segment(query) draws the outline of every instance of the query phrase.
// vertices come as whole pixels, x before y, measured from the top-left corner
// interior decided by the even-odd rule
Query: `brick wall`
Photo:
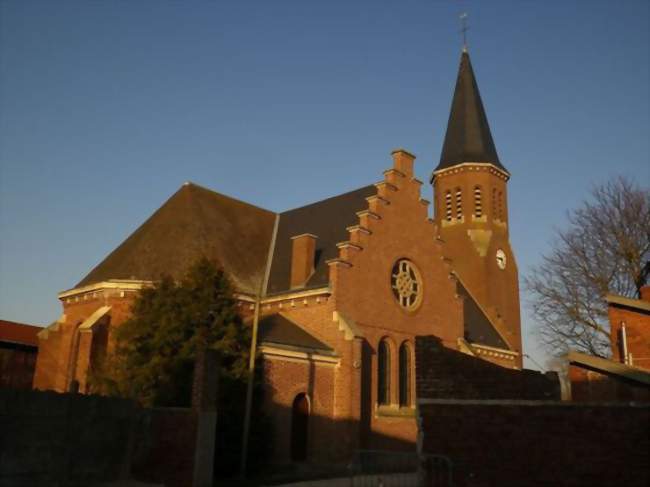
[[[635,401],[650,402],[650,388],[639,383],[627,381],[622,377],[610,376],[572,364],[569,366],[569,377],[571,385],[571,400],[580,402],[587,401]]]
[[[86,383],[88,367],[91,363],[91,352],[98,339],[111,347],[110,330],[122,324],[130,315],[130,310],[135,294],[106,291],[86,295],[81,299],[68,298],[62,301],[63,313],[55,329],[50,329],[45,333],[46,338],[39,338],[39,352],[37,358],[33,385],[34,389],[64,392],[69,389],[71,380],[75,379],[80,382],[80,392],[87,392]],[[104,320],[91,336],[81,337],[77,328],[101,306],[111,306],[110,320]]]
[[[6,387],[24,389],[31,389],[34,374],[38,349],[35,347],[18,344],[0,342],[0,387]]]
[[[131,401],[91,396],[5,389],[0,389],[0,485],[8,487],[42,485],[81,485],[96,481],[105,481],[117,479],[127,466],[129,438],[138,409]]]
[[[196,425],[196,414],[189,409],[163,409],[143,410],[130,400],[88,395],[22,390],[0,389],[0,484],[4,487],[32,487],[36,485],[79,486],[111,481],[132,476],[138,479],[160,481],[171,487],[187,487],[192,481]]]
[[[632,355],[633,366],[650,370],[650,312],[629,308],[622,306],[610,304],[608,311],[610,326],[612,349],[612,359],[619,362],[623,362],[620,329],[623,322],[626,324],[626,332],[628,353]]]
[[[530,401],[440,401],[420,405],[423,437],[422,453],[448,456],[453,463],[454,485],[471,487],[486,486],[514,487],[537,486],[648,486],[650,481],[648,462],[650,455],[649,419],[650,408],[642,406],[601,404],[578,405],[569,403]]]
[[[184,487],[192,485],[194,462],[194,451],[196,442],[197,424],[196,412],[188,408],[156,408],[143,411],[137,436],[132,469],[132,474],[135,479],[148,482],[164,483],[170,487]]]
[[[485,399],[561,399],[560,383],[556,373],[541,373],[529,370],[516,370],[505,368],[445,347],[437,337],[431,336],[416,337],[416,389],[418,398]]]

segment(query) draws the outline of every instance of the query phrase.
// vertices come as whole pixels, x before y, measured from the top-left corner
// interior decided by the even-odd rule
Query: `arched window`
[[[474,191],[474,215],[479,219],[482,215],[482,194],[481,187],[479,186],[475,186]]]
[[[405,342],[401,344],[399,351],[399,405],[403,407],[412,405],[411,380],[412,375],[411,352],[409,345]]]
[[[386,340],[382,340],[379,344],[378,349],[378,398],[377,400],[380,405],[390,404],[390,346]]]
[[[498,214],[499,220],[504,221],[503,214],[503,193],[499,190],[498,197]]]
[[[461,219],[463,214],[462,207],[462,192],[460,188],[456,188],[455,193],[456,213],[456,217],[457,219]]]
[[[306,394],[302,393],[297,395],[294,399],[292,407],[291,442],[291,459],[294,461],[304,461],[307,459],[308,439],[308,428],[310,409],[309,399]]]
[[[452,217],[452,196],[450,191],[446,191],[445,200],[445,217],[447,221],[451,221]]]

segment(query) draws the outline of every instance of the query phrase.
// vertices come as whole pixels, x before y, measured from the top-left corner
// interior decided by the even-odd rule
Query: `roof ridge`
[[[169,199],[173,198],[174,196],[185,188],[189,187],[192,188],[196,188],[218,196],[220,196],[228,199],[245,205],[253,208],[265,211],[269,213],[277,214],[279,213],[243,200],[239,198],[228,195],[207,187],[202,185],[197,184],[191,181],[185,181],[181,186]]]
[[[348,195],[367,188],[373,186],[373,183],[368,185],[364,185],[348,191],[316,201],[301,206],[290,208],[290,209],[279,212],[280,215],[294,211],[306,208],[310,206],[321,204],[327,201]]]

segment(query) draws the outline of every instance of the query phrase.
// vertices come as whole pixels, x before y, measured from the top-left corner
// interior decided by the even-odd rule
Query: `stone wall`
[[[645,486],[650,485],[648,462],[650,456],[649,407],[629,404],[579,404],[541,401],[481,400],[425,400],[420,403],[422,442],[422,452],[426,454],[440,454],[451,458],[454,468],[454,485],[472,487],[497,485],[518,487],[548,485],[587,486],[606,485]]]

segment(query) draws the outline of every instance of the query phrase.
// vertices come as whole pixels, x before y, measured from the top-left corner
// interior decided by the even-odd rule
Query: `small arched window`
[[[411,380],[412,376],[411,351],[409,345],[405,342],[401,344],[399,351],[399,405],[403,407],[409,407],[412,403]]]
[[[456,188],[455,193],[456,213],[456,217],[457,219],[461,219],[463,214],[462,207],[462,192],[460,188]]]
[[[452,196],[450,191],[446,191],[445,198],[445,217],[447,221],[451,221],[452,217]]]
[[[390,346],[386,340],[382,340],[379,344],[378,349],[378,401],[379,405],[385,405],[390,404]]]
[[[475,186],[474,191],[474,215],[479,219],[482,215],[482,191],[480,186]]]

